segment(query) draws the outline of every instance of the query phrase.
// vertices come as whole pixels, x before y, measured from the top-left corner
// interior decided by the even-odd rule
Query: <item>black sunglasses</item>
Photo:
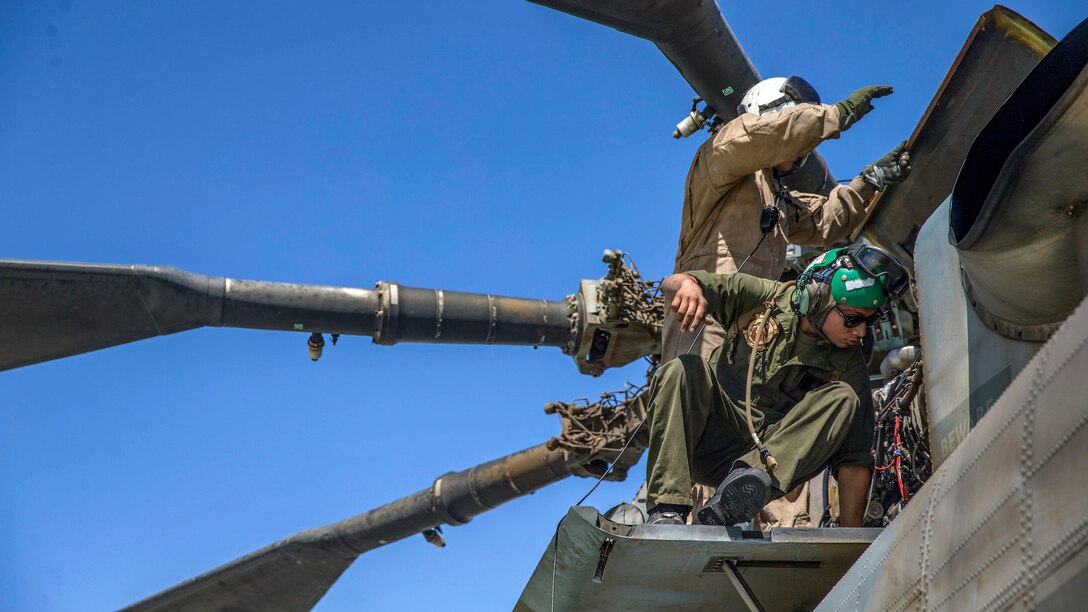
[[[865,316],[851,315],[843,312],[838,305],[834,305],[833,308],[843,320],[844,327],[849,328],[853,328],[864,323],[868,326],[871,326],[879,321],[885,316],[885,311],[879,310],[871,315]]]

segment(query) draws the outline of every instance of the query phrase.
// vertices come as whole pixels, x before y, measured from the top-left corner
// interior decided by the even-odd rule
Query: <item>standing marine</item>
[[[696,151],[685,184],[680,234],[673,273],[704,271],[718,273],[742,272],[777,281],[783,270],[787,242],[824,248],[847,238],[865,219],[866,207],[885,185],[904,181],[909,173],[909,156],[902,145],[869,166],[847,184],[834,187],[827,197],[788,190],[781,181],[805,162],[809,154],[824,140],[835,139],[873,109],[871,100],[892,94],[891,86],[864,86],[836,105],[823,105],[816,90],[800,77],[764,79],[746,92],[737,110],[739,116],[723,126]],[[684,333],[672,313],[667,313],[663,331],[662,362],[689,351],[707,358],[722,341],[726,330],[709,324],[697,339],[693,332]]]

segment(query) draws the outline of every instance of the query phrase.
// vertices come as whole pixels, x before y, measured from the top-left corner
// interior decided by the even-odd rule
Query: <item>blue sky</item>
[[[631,251],[646,277],[662,277],[672,271],[684,175],[701,136],[676,143],[669,134],[690,105],[691,89],[651,44],[523,1],[311,3],[7,1],[0,4],[0,257],[166,265],[217,276],[367,287],[380,278],[423,287],[558,299],[606,271],[599,257],[605,247]],[[541,410],[548,401],[594,396],[643,377],[638,363],[591,380],[556,349],[406,345],[378,348],[365,338],[345,337],[316,364],[307,360],[304,334],[205,328],[0,374],[0,609],[79,610],[120,607],[298,531],[340,520],[429,486],[435,477],[540,443],[558,432],[558,421]],[[839,140],[820,147],[835,175],[848,178],[910,134],[986,2],[848,3],[727,3],[724,15],[762,75],[805,75],[830,103],[866,84],[892,84],[897,92]],[[362,555],[317,609],[507,609],[514,604],[564,511],[590,487],[590,481],[570,479],[447,531],[448,547],[440,550],[415,537]],[[1081,2],[1010,2],[1010,6],[1059,38],[1086,16]],[[628,482],[603,485],[588,502],[603,508],[633,496],[641,480],[637,467]]]

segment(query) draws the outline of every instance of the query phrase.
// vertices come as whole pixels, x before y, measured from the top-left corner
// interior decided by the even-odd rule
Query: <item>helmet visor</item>
[[[806,103],[821,104],[821,99],[815,88],[804,79],[797,76],[791,76],[786,79],[781,88],[780,91],[788,96],[798,103]]]
[[[856,265],[864,271],[868,276],[880,279],[885,292],[898,298],[904,294],[909,286],[910,280],[908,272],[893,256],[878,248],[862,244],[853,249],[850,254]]]

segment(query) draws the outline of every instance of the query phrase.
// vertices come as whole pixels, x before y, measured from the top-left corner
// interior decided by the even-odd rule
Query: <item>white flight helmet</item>
[[[787,78],[777,77],[763,80],[753,86],[746,92],[737,108],[737,114],[752,113],[760,116],[766,113],[774,112],[803,103],[821,104],[820,96],[812,86],[801,77],[793,76]]]

